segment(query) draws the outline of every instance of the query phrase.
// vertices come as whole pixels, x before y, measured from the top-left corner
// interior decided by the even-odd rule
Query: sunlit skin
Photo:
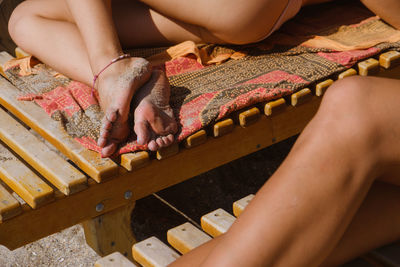
[[[400,188],[400,148],[400,81],[380,78],[363,77],[351,77],[333,84],[324,97],[318,112],[299,137],[287,158],[263,187],[226,234],[209,242],[180,258],[173,266],[335,266],[372,249],[400,238]],[[286,6],[287,1],[247,0],[145,0],[140,2],[131,0],[100,1],[96,0],[31,0],[23,3],[15,10],[9,25],[10,33],[17,44],[49,65],[70,77],[90,85],[94,75],[113,59],[122,53],[122,47],[169,45],[185,41],[240,44],[251,43],[267,36]],[[130,130],[127,121],[131,100],[134,104],[134,129],[140,143],[147,143],[152,151],[171,144],[177,126],[168,104],[169,88],[164,75],[147,67],[147,62],[138,57],[119,61],[108,68],[100,78],[96,87],[99,91],[101,106],[105,114],[99,143],[103,148],[103,156],[111,155]],[[394,27],[400,28],[400,0],[363,0],[364,4]],[[303,1],[304,5],[326,1]],[[258,16],[267,12],[270,16]]]

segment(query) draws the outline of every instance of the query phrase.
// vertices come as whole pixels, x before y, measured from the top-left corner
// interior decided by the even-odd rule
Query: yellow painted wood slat
[[[224,233],[228,230],[235,220],[235,217],[224,210],[220,208],[205,215],[201,217],[201,225],[203,230],[207,233],[213,237],[216,237]]]
[[[119,252],[115,252],[111,254],[96,261],[94,265],[94,267],[135,267],[139,266],[135,264],[130,261]]]
[[[254,195],[252,194],[249,195],[239,200],[234,202],[233,205],[233,212],[236,217],[237,217],[243,212],[246,207],[254,197]]]
[[[362,76],[369,76],[376,75],[378,74],[380,70],[380,66],[379,61],[373,58],[369,58],[369,59],[362,61],[357,64],[358,66],[359,75]]]
[[[349,69],[339,74],[338,77],[339,80],[344,78],[352,76],[357,75],[357,71],[355,69],[351,68],[349,68]]]
[[[161,149],[157,151],[156,156],[156,157],[158,160],[162,160],[170,157],[175,155],[179,153],[179,144],[177,143],[175,143],[167,147]]]
[[[256,122],[260,117],[260,111],[258,108],[254,107],[239,114],[239,120],[240,126],[245,127],[247,127],[252,124]]]
[[[220,137],[233,131],[234,127],[235,127],[234,124],[233,120],[229,118],[219,122],[215,123],[213,130],[214,137]]]
[[[0,223],[17,215],[21,213],[22,209],[20,204],[18,200],[16,200],[0,183]]]
[[[398,66],[400,63],[400,52],[396,51],[387,51],[389,52],[382,53],[379,58],[379,65],[385,69],[389,69]]]
[[[190,223],[188,222],[171,229],[167,231],[167,239],[170,245],[174,247],[178,251],[183,254],[184,254],[203,244],[212,239],[211,237]]]
[[[191,135],[187,138],[186,139],[184,143],[186,148],[192,148],[196,146],[200,145],[206,142],[207,140],[207,134],[205,130],[201,130]]]
[[[83,190],[87,187],[87,179],[85,175],[80,172],[74,167],[48,148],[44,143],[34,136],[25,128],[21,125],[8,114],[0,108],[0,139],[9,147],[20,156],[63,193],[67,195]]]
[[[291,95],[291,105],[293,106],[297,106],[307,102],[308,101],[310,101],[312,97],[312,93],[310,89],[309,88],[305,88]]]
[[[148,165],[150,162],[150,157],[148,152],[146,151],[137,151],[139,152],[128,153],[121,155],[121,166],[130,171],[141,168]]]
[[[0,157],[1,161],[0,168],[0,178],[15,192],[27,203],[33,208],[39,207],[53,200],[54,196],[54,192],[52,188],[43,181],[31,170],[26,166],[4,146],[0,144]]]
[[[151,237],[147,239],[137,243],[132,247],[132,253],[135,260],[140,264],[145,267],[163,267],[167,266],[181,256],[168,246],[161,241],[155,237]]]
[[[19,47],[16,47],[15,50],[15,54],[16,58],[21,58],[25,57],[30,56],[30,54],[26,52]]]
[[[281,112],[285,111],[286,107],[287,107],[286,102],[284,98],[282,98],[266,103],[264,107],[264,114],[268,116],[276,115],[277,114]]]
[[[331,79],[327,79],[329,80],[326,80],[317,84],[315,88],[315,95],[318,96],[323,96],[328,88],[332,85],[334,81]]]
[[[34,102],[20,101],[17,100],[19,92],[17,89],[6,80],[0,77],[0,104],[37,132],[69,158],[81,169],[98,182],[105,179],[118,175],[118,165],[108,158],[102,159],[98,153],[88,150],[82,146],[66,133],[59,122],[53,120],[38,106]],[[2,66],[11,56],[4,52],[0,52],[0,65]]]

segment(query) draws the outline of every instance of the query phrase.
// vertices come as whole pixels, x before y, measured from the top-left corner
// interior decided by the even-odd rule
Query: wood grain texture
[[[50,150],[47,146],[16,121],[8,114],[0,108],[0,139],[9,147],[21,157],[49,181],[62,192],[67,195],[85,189],[87,186],[87,179],[85,175],[80,172],[54,152]]]
[[[211,212],[201,217],[201,225],[203,230],[207,233],[213,237],[216,237],[228,231],[228,230],[235,220],[235,217],[222,209],[218,209],[216,210]]]
[[[151,237],[147,239],[133,245],[132,249],[132,253],[135,260],[140,264],[145,267],[164,267],[168,265],[181,256],[172,249],[163,243],[155,237]]]
[[[37,208],[53,200],[54,198],[54,190],[47,184],[7,149],[7,148],[0,144],[0,179],[6,184],[15,192],[27,203],[33,208]]]
[[[101,256],[104,256],[117,251],[125,255],[132,261],[132,254],[131,245],[136,242],[136,240],[131,229],[131,214],[135,204],[135,202],[130,202],[129,204],[91,219],[87,220],[82,223],[84,230],[87,244]]]
[[[91,177],[98,182],[117,175],[118,173],[118,165],[108,158],[102,159],[97,152],[87,150],[72,138],[68,134],[62,127],[60,123],[52,119],[38,106],[34,102],[20,101],[17,100],[18,94],[18,90],[5,79],[0,77],[0,104],[22,121],[37,132],[69,158]],[[5,60],[10,57],[7,53],[1,52],[0,55],[0,65],[3,65]]]
[[[115,252],[111,254],[96,261],[94,265],[94,267],[137,267],[139,266],[135,264],[130,261],[120,253],[119,252]]]
[[[5,220],[9,219],[21,213],[22,211],[20,203],[0,184],[0,223]]]
[[[187,222],[171,229],[167,231],[167,237],[168,243],[181,253],[184,254],[205,243],[211,239],[211,237],[193,225]]]

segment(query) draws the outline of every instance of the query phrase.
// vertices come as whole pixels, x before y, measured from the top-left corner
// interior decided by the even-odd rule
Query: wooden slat
[[[25,57],[30,56],[30,54],[26,52],[19,47],[16,47],[15,50],[15,54],[16,58],[21,58]]]
[[[38,106],[34,102],[18,101],[17,99],[19,91],[7,81],[0,77],[0,104],[33,129],[46,139],[69,158],[91,177],[98,182],[104,179],[112,177],[118,174],[118,165],[109,159],[102,159],[97,152],[87,150],[66,133],[59,122],[53,120]],[[0,65],[3,65],[7,58],[10,58],[9,54],[2,52],[0,54]]]
[[[0,107],[0,139],[9,147],[19,155],[63,193],[67,195],[77,192],[86,188],[87,177],[84,175],[54,152],[50,150],[47,146],[34,136],[25,128],[12,118],[3,110]]]
[[[6,148],[0,144],[0,178],[15,192],[27,203],[33,208],[36,208],[45,204],[52,200],[54,198],[53,189],[49,186],[27,167],[18,159]]]
[[[270,116],[275,115],[281,112],[285,111],[286,107],[287,107],[286,102],[284,98],[282,98],[266,103],[264,107],[264,111],[265,115]]]
[[[326,80],[317,84],[315,88],[315,94],[316,96],[320,96],[324,95],[327,89],[332,85],[334,81],[331,79],[327,79],[329,80]]]
[[[154,236],[147,239],[133,245],[132,249],[132,253],[135,260],[140,264],[145,267],[163,267],[168,265],[181,256]]]
[[[232,119],[229,118],[219,122],[215,123],[214,127],[213,128],[214,137],[220,137],[233,131],[234,127],[234,123]]]
[[[222,209],[218,209],[216,210],[211,212],[201,217],[201,225],[203,230],[207,233],[213,237],[216,237],[224,233],[228,230],[235,220],[235,217],[230,214]]]
[[[389,69],[398,66],[400,62],[400,52],[396,51],[387,51],[389,52],[382,53],[379,58],[379,62],[380,66],[386,69]]]
[[[137,151],[139,152],[128,153],[121,155],[121,166],[122,166],[129,171],[130,171],[141,168],[149,164],[150,162],[150,157],[148,152],[146,151]]]
[[[171,229],[167,231],[167,239],[170,245],[174,247],[178,251],[183,254],[184,254],[201,245],[212,239],[211,237],[193,225],[188,222]]]
[[[239,200],[234,202],[233,205],[233,212],[236,217],[237,217],[243,212],[245,208],[250,202],[254,197],[254,195],[252,194],[249,195]]]
[[[367,76],[376,75],[379,73],[380,69],[379,61],[373,58],[370,58],[368,59],[358,63],[358,71],[360,76]]]
[[[20,203],[0,184],[0,223],[17,215],[21,213],[22,211]]]
[[[156,156],[158,160],[160,160],[168,158],[177,154],[178,154],[179,150],[179,144],[177,143],[175,143],[167,147],[163,148],[162,147],[159,151],[158,149]]]
[[[192,148],[196,146],[200,145],[206,142],[207,140],[207,135],[205,130],[201,130],[197,132],[186,138],[185,143],[184,143],[186,148]]]
[[[305,88],[291,95],[291,105],[293,106],[297,106],[307,102],[307,101],[311,100],[312,96],[312,93],[310,89],[309,88]]]
[[[260,111],[258,108],[254,107],[239,114],[239,120],[240,126],[245,127],[247,127],[252,124],[256,122],[260,117]]]
[[[139,266],[135,264],[130,261],[119,252],[115,252],[111,254],[96,261],[94,265],[94,267],[135,267]]]
[[[338,79],[341,79],[352,76],[357,75],[357,71],[355,69],[351,68],[349,68],[349,69],[343,72],[338,75]]]

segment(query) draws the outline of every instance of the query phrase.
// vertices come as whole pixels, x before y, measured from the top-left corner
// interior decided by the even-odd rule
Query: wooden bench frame
[[[150,160],[148,152],[127,154],[121,157],[120,166],[108,160],[101,160],[96,153],[80,148],[72,154],[69,149],[63,146],[48,132],[39,127],[37,122],[33,121],[0,92],[0,104],[27,125],[38,132],[90,176],[87,189],[68,196],[56,194],[56,200],[34,210],[26,204],[22,205],[22,213],[0,223],[0,243],[10,249],[14,249],[79,223],[83,223],[87,243],[102,256],[118,250],[131,258],[131,245],[136,241],[130,229],[130,217],[135,201],[156,192],[266,147],[300,133],[318,109],[324,91],[333,81],[328,80],[317,84],[311,89],[304,89],[292,95],[290,99],[282,99],[258,105],[233,115],[229,118],[191,136],[182,144],[157,152],[157,160]],[[359,64],[360,73],[367,75],[373,72],[385,77],[400,77],[400,68],[394,68],[398,63],[400,53],[381,54],[378,66],[375,61]],[[93,159],[93,168],[89,168],[76,157],[81,154]],[[0,76],[0,89],[15,90],[14,86]],[[354,74],[354,69],[341,74],[338,78]],[[36,110],[40,108],[29,102],[24,104]],[[5,54],[0,54],[0,63],[4,63]]]

